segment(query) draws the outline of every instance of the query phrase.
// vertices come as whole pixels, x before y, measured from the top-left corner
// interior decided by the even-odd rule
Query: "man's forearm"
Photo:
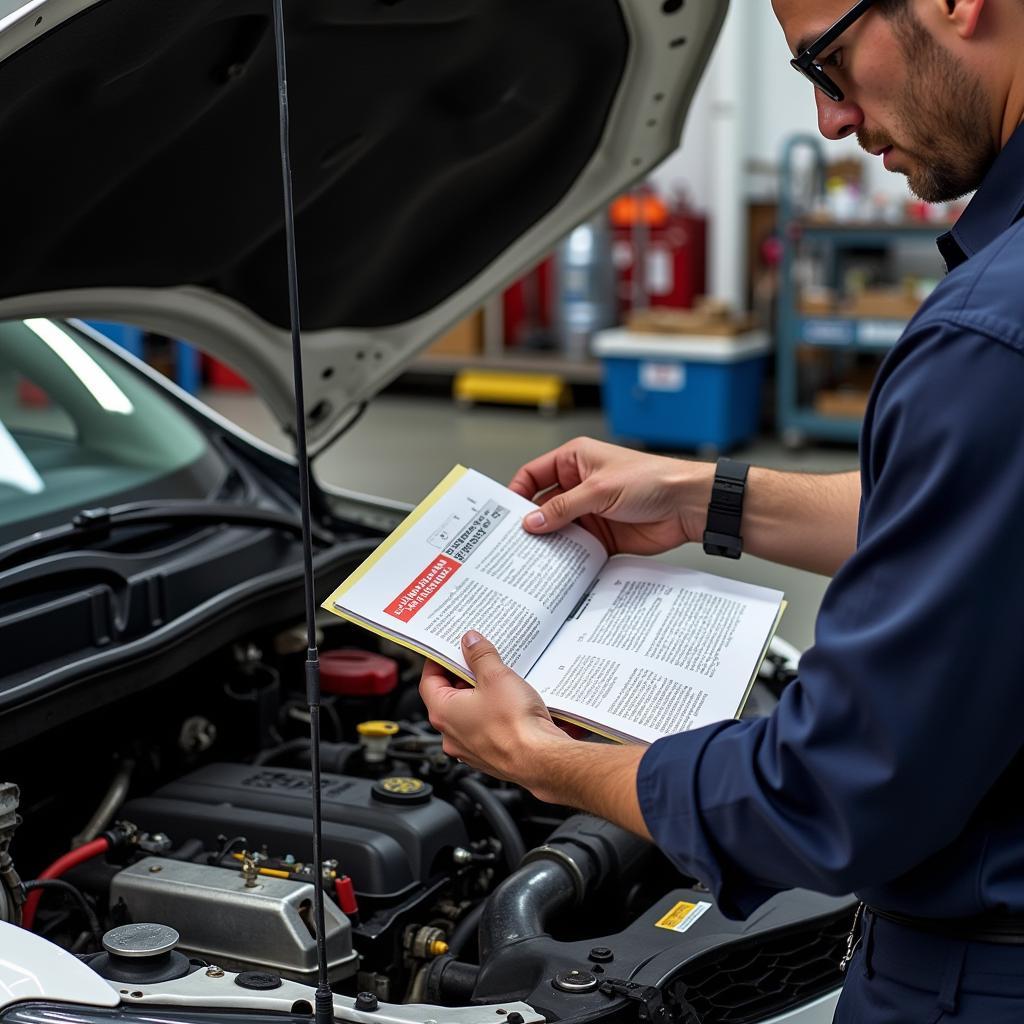
[[[535,773],[520,780],[539,798],[547,802],[576,808],[608,820],[645,838],[651,839],[640,809],[637,793],[637,773],[646,748],[635,745],[615,746],[607,744],[568,741],[546,744],[544,749],[536,751],[530,759]]]
[[[856,472],[841,474],[811,474],[787,473],[752,467],[748,479],[742,525],[745,552],[770,561],[830,576],[851,556],[855,548],[861,493],[860,476]],[[699,488],[691,494],[692,506],[687,513],[692,519],[691,535],[700,537],[714,475],[714,467],[709,467]]]

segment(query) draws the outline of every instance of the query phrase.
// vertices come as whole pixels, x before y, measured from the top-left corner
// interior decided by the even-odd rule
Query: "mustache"
[[[894,145],[893,141],[887,136],[880,132],[872,132],[864,130],[857,132],[857,140],[860,147],[868,153],[876,152]]]

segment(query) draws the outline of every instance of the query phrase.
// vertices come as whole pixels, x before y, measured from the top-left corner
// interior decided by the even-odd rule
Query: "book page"
[[[323,606],[378,630],[436,659],[471,680],[461,652],[461,637],[472,628],[494,643],[506,664],[524,675],[531,667],[593,581],[607,557],[601,543],[577,525],[547,536],[534,536],[525,532],[520,521],[535,505],[477,472],[458,467],[355,574]]]
[[[528,677],[552,711],[616,738],[634,738],[645,742],[738,715],[778,620],[784,599],[781,592],[634,557],[618,556],[610,559],[590,590]]]

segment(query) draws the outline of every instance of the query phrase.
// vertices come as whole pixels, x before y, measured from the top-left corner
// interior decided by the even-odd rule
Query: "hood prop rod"
[[[287,73],[283,0],[272,0],[277,75],[281,170],[282,176],[295,404],[295,428],[296,454],[299,472],[307,643],[305,678],[310,721],[313,829],[313,861],[316,878],[314,885],[314,926],[316,942],[318,976],[314,1012],[316,1024],[334,1024],[333,995],[329,984],[323,884],[323,861],[320,724],[321,684],[316,632],[311,530],[310,472],[307,445],[301,345],[300,315],[290,148]]]

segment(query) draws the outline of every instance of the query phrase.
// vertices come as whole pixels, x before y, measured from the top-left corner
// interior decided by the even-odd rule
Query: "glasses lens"
[[[842,91],[828,75],[817,65],[813,63],[806,65],[796,60],[791,60],[792,66],[828,97],[832,102],[842,102],[844,95]]]

